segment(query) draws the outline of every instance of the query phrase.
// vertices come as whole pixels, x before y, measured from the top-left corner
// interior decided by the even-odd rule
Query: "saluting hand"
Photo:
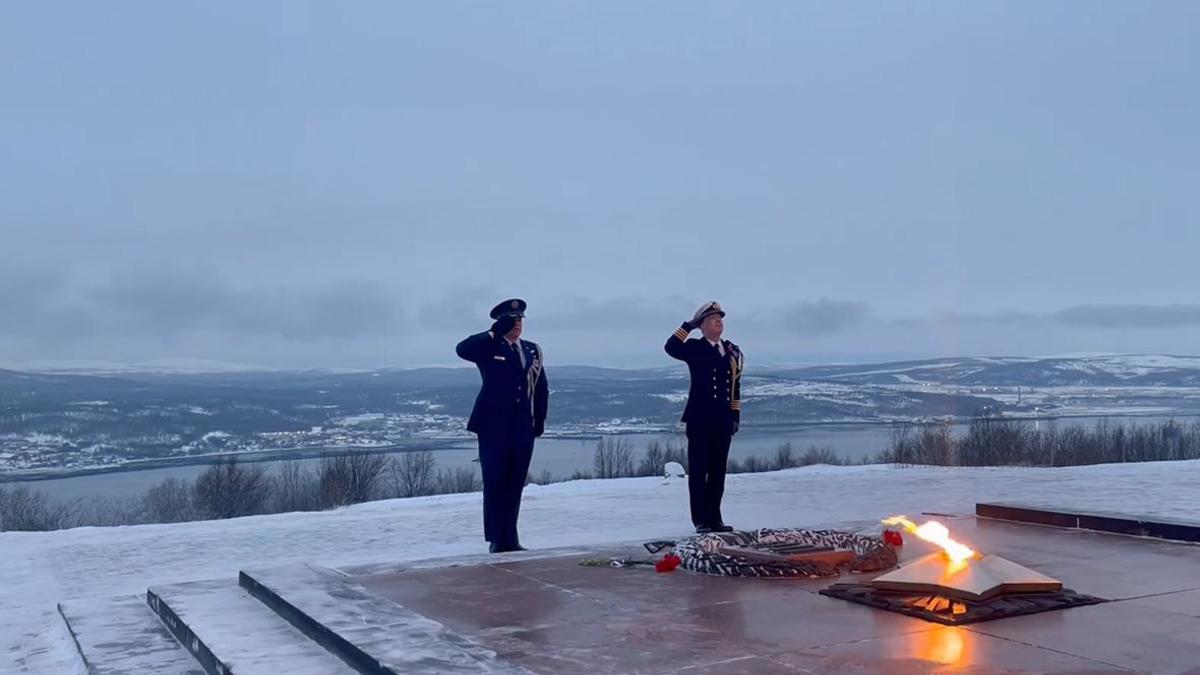
[[[494,322],[491,328],[491,331],[495,337],[499,337],[507,335],[514,328],[516,321],[516,317],[509,315],[501,317]]]

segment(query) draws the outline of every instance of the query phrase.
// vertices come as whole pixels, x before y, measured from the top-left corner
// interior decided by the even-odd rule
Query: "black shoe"
[[[489,553],[503,553],[529,550],[519,544],[514,544],[498,545],[494,543],[489,546]]]
[[[713,530],[712,528],[706,525],[699,525],[695,527],[696,534],[707,534],[712,532]]]
[[[734,530],[733,527],[723,523],[724,522],[720,522],[712,526],[712,531],[717,532],[730,532]]]

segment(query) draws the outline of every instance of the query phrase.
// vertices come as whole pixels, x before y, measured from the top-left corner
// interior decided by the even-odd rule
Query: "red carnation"
[[[680,557],[672,553],[668,553],[659,561],[655,565],[655,570],[660,573],[671,572],[680,565],[682,561]]]
[[[883,538],[885,542],[894,546],[903,546],[903,539],[899,531],[885,529],[883,533]]]

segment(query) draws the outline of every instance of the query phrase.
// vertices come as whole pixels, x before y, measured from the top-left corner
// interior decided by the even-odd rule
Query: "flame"
[[[881,521],[887,525],[901,526],[908,532],[924,540],[940,546],[950,561],[952,570],[964,568],[968,560],[979,557],[978,553],[966,546],[952,539],[947,528],[942,524],[936,521],[928,521],[919,526],[903,516],[895,516]]]

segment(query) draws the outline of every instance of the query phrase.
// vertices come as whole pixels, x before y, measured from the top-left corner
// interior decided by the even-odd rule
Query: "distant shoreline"
[[[250,463],[313,459],[342,455],[354,452],[365,454],[388,454],[401,452],[434,451],[456,448],[468,439],[432,440],[415,439],[412,443],[395,444],[383,446],[347,446],[264,450],[217,454],[160,458],[141,460],[110,466],[67,469],[50,468],[0,473],[0,483],[28,482],[69,478],[84,476],[158,469],[182,466],[199,466],[219,464],[231,458]]]
[[[232,458],[249,463],[318,459],[355,452],[367,454],[390,454],[407,452],[452,450],[476,444],[472,436],[452,439],[409,439],[404,442],[380,446],[327,446],[307,448],[278,449],[147,459],[109,466],[72,468],[51,468],[9,471],[0,473],[0,484],[32,482],[187,466],[202,466],[218,464]],[[934,426],[947,423],[956,426],[966,426],[975,418],[957,418],[949,421],[873,420],[830,420],[806,422],[761,422],[745,426],[743,432],[760,433],[801,428],[875,428],[903,423],[919,426]],[[1178,410],[1173,414],[1160,412],[1063,415],[1036,415],[1000,418],[1011,422],[1079,421],[1083,420],[1157,418],[1191,419],[1200,418],[1200,413],[1186,413]],[[605,437],[619,436],[669,435],[683,431],[658,428],[605,432],[570,432],[545,436],[549,439],[564,440],[595,441]]]

